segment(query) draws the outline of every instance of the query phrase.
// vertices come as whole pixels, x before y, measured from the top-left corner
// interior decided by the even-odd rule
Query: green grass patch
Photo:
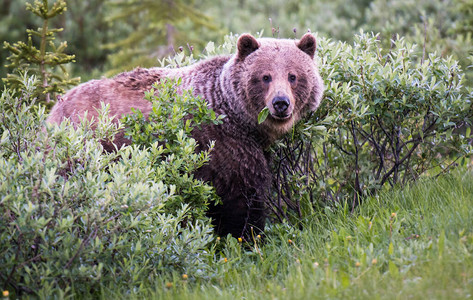
[[[327,208],[314,215],[310,220],[303,222],[304,230],[297,230],[287,225],[274,225],[269,229],[267,240],[242,247],[236,239],[230,238],[225,241],[216,241],[216,253],[214,265],[216,275],[206,280],[193,281],[193,274],[176,274],[171,278],[160,278],[152,285],[130,290],[127,286],[113,286],[103,287],[103,297],[143,297],[185,299],[314,299],[318,298],[417,299],[465,299],[471,297],[473,290],[473,177],[470,172],[458,172],[435,180],[425,180],[406,188],[385,193],[377,197],[368,199],[353,213],[341,207],[335,209]],[[224,248],[217,243],[225,243]]]

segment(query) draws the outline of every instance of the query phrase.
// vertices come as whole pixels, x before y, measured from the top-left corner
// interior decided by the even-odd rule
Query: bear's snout
[[[289,111],[290,101],[288,97],[284,96],[277,96],[273,98],[272,103],[273,109],[274,107],[275,116],[280,118],[284,118],[288,117],[290,113]]]

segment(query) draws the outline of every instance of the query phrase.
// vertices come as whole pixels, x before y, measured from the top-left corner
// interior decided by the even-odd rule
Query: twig
[[[98,229],[98,226],[95,227],[95,228],[89,235],[86,239],[82,241],[81,245],[80,245],[78,250],[75,254],[66,264],[64,268],[65,269],[69,268],[73,262],[79,255],[82,251],[86,244],[88,244],[91,239],[94,238],[97,233]]]
[[[425,18],[425,16],[422,17],[424,22],[423,21],[424,29],[424,38],[423,49],[423,53],[421,61],[421,66],[424,63],[425,59],[426,49],[427,33],[427,24]]]

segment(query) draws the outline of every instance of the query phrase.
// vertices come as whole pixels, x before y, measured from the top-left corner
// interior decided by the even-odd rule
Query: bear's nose
[[[277,96],[272,100],[272,104],[274,108],[277,115],[281,115],[285,113],[288,108],[290,104],[288,97],[282,96]]]

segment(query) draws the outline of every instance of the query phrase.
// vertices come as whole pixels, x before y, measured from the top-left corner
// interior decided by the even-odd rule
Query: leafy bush
[[[371,195],[388,186],[402,185],[418,178],[424,174],[435,175],[445,171],[472,151],[467,138],[470,132],[461,135],[455,130],[462,126],[471,124],[473,91],[462,86],[463,74],[456,61],[450,58],[443,59],[434,54],[428,55],[424,60],[416,55],[415,46],[401,38],[393,42],[393,47],[387,51],[381,49],[377,36],[370,34],[357,35],[353,46],[343,43],[333,43],[319,38],[319,63],[326,87],[325,97],[319,110],[304,122],[299,123],[295,130],[273,149],[277,157],[275,161],[275,176],[276,196],[273,200],[273,207],[280,218],[287,217],[284,205],[297,212],[298,217],[310,214],[319,202],[348,202],[352,207],[357,205],[364,196]]]
[[[208,160],[208,153],[194,154],[196,144],[182,128],[173,128],[178,136],[171,144],[160,145],[153,141],[148,147],[128,146],[111,153],[104,152],[100,140],[112,138],[122,126],[111,123],[107,116],[107,106],[102,111],[100,124],[95,132],[91,130],[91,122],[84,120],[76,130],[68,123],[45,126],[45,107],[28,104],[34,93],[35,79],[25,77],[20,97],[6,88],[2,94],[0,104],[0,215],[0,279],[5,290],[16,291],[16,295],[29,294],[45,297],[55,295],[62,297],[73,289],[78,294],[98,293],[101,287],[121,283],[136,287],[161,277],[170,277],[174,272],[188,274],[189,278],[207,278],[213,275],[209,266],[214,254],[207,247],[214,238],[209,220],[204,217],[207,201],[216,201],[212,188],[186,174]],[[172,108],[183,101],[173,88],[172,84],[162,86],[175,101],[161,104],[162,110],[157,109],[153,117],[169,118],[175,121],[181,112]],[[193,98],[184,92],[187,107],[193,107]],[[198,100],[196,106],[201,108],[202,100]],[[189,129],[189,121],[182,125]],[[192,126],[198,125],[200,121],[195,120]],[[127,123],[131,124],[135,121],[130,118]]]
[[[188,203],[197,209],[191,212],[201,218],[209,201],[218,199],[213,189],[193,177],[193,172],[209,161],[209,154],[215,144],[211,140],[208,145],[200,145],[200,151],[196,153],[197,143],[191,136],[192,131],[195,127],[210,124],[218,125],[224,116],[217,116],[213,110],[209,109],[205,100],[200,97],[194,97],[191,90],[184,90],[180,96],[176,92],[182,80],[179,79],[175,81],[169,80],[154,84],[152,89],[145,93],[145,98],[153,103],[152,110],[146,118],[141,111],[131,110],[135,113],[123,117],[123,122],[126,136],[131,139],[132,143],[155,151],[157,156],[164,159],[153,161],[149,166],[159,174],[159,179],[166,178],[166,182],[174,186],[179,196],[175,197],[171,211],[175,211],[183,203]],[[209,150],[204,150],[206,146]],[[171,206],[168,202],[167,207]]]

